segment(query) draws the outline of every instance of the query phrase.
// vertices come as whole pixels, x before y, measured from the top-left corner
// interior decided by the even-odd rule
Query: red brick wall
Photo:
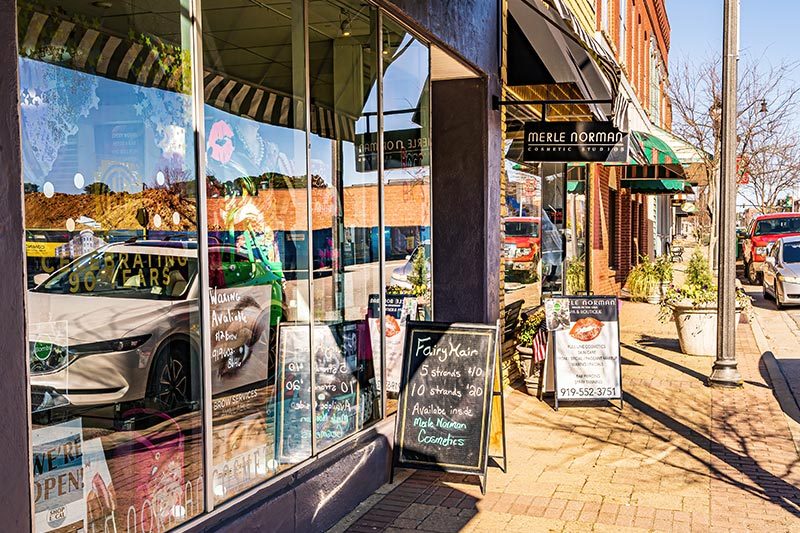
[[[631,195],[627,189],[617,189],[616,224],[616,232],[609,219],[611,196],[610,173],[619,171],[608,167],[598,166],[593,174],[592,223],[592,290],[598,294],[619,294],[631,270],[638,262],[639,255],[652,255],[653,235],[651,222],[647,217],[647,204],[646,197],[639,195]],[[609,265],[609,257],[612,245],[616,251],[616,268]]]
[[[611,200],[609,183],[611,172],[618,172],[617,170],[595,164],[592,175],[592,208],[593,212],[591,233],[592,237],[592,251],[591,255],[592,267],[592,284],[591,289],[597,294],[605,294],[618,295],[621,287],[617,279],[617,270],[609,266],[610,247],[614,245],[616,250],[620,251],[619,232],[610,231],[613,225],[609,219],[611,210],[609,205]],[[620,228],[622,219],[621,196],[617,194],[617,216],[616,227]]]

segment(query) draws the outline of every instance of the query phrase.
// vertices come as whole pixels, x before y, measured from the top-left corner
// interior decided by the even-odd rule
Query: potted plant
[[[673,279],[673,271],[672,264],[666,256],[662,255],[655,261],[650,260],[648,256],[642,256],[639,264],[633,268],[628,277],[627,282],[627,286],[631,295],[631,299],[635,301],[647,301],[648,303],[657,304],[661,301],[666,292],[667,288]]]
[[[659,282],[659,302],[654,303],[659,303],[666,293],[666,292],[674,278],[674,274],[672,262],[666,253],[658,257],[654,263],[654,270]]]
[[[519,355],[520,363],[520,370],[524,379],[527,392],[531,395],[536,395],[538,390],[539,372],[539,365],[534,364],[534,344],[538,335],[546,331],[545,312],[544,307],[542,305],[534,311],[526,316],[522,322],[522,326],[517,334],[517,351]]]
[[[708,356],[715,356],[717,333],[717,289],[708,262],[698,248],[694,253],[687,267],[685,284],[681,287],[670,286],[661,301],[660,320],[665,321],[673,318],[676,324],[681,351],[689,355]],[[753,303],[741,287],[736,287],[736,314],[737,322],[742,312],[750,313]]]
[[[585,258],[582,254],[581,256],[569,259],[567,263],[566,274],[566,284],[568,294],[577,294],[585,291],[585,280],[586,276],[585,267],[586,262]]]

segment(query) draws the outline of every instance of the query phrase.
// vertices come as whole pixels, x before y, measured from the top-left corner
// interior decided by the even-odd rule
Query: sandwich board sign
[[[545,303],[546,320],[552,341],[546,364],[545,390],[553,390],[556,410],[560,401],[620,400],[622,407],[622,385],[619,326],[619,302],[617,296],[590,296],[551,297]]]
[[[400,399],[395,436],[394,466],[431,469],[480,476],[481,488],[485,493],[492,411],[495,394],[495,373],[498,348],[498,327],[479,324],[424,322],[408,322],[401,377]]]

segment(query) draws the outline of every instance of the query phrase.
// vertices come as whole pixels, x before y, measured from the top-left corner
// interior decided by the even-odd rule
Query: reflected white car
[[[795,305],[800,304],[800,237],[794,237],[785,237],[778,240],[769,248],[764,265],[762,280],[762,289],[765,297],[774,297],[778,310],[787,305]]]
[[[431,250],[430,241],[426,240],[415,248],[411,254],[406,257],[405,263],[393,270],[390,277],[390,285],[398,286],[407,289],[412,289],[413,285],[408,278],[413,271],[413,264],[419,254],[423,254],[426,259],[427,269],[427,279],[429,286],[431,273],[430,264]]]
[[[168,410],[187,405],[199,398],[200,338],[198,298],[200,293],[196,243],[181,241],[140,241],[109,244],[83,256],[44,279],[35,279],[37,286],[28,292],[29,342],[33,412],[66,405],[92,406],[142,400],[152,401],[159,409]],[[215,287],[267,286],[274,284],[281,288],[282,276],[274,274],[263,262],[255,262],[231,246],[219,246],[209,249],[210,275]],[[248,359],[250,348],[269,324],[270,300],[268,296],[264,302],[249,303],[234,352],[228,360],[241,367]],[[232,311],[236,313],[243,304],[231,302]],[[280,304],[282,288],[274,291]]]

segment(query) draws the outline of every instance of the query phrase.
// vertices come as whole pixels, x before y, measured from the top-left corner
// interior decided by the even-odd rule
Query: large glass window
[[[506,305],[522,299],[524,309],[541,304],[541,269],[543,232],[551,229],[547,220],[543,220],[541,214],[541,201],[542,179],[540,174],[539,165],[530,165],[506,159],[505,164],[507,182],[505,199],[507,215],[504,219],[504,240],[503,245],[505,301]]]
[[[432,297],[431,274],[432,262],[430,182],[431,178],[430,153],[430,56],[429,47],[394,21],[385,19],[382,30],[384,133],[383,151],[384,187],[384,227],[383,243],[385,254],[386,304],[384,322],[386,368],[387,412],[396,412],[396,400],[399,389],[401,363],[406,320],[432,320]]]
[[[358,2],[322,0],[311,0],[309,4],[309,33],[311,109],[310,160],[312,177],[312,202],[314,291],[313,296],[314,322],[313,347],[315,374],[315,429],[317,450],[324,449],[381,417],[379,348],[373,351],[368,322],[370,301],[380,294],[378,171],[374,159],[367,152],[377,140],[378,106],[377,10]]]
[[[175,0],[128,2],[18,2],[19,63],[28,273],[28,322],[32,404],[33,475],[36,531],[153,531],[171,528],[204,511],[203,485],[198,257],[192,77],[188,2]]]
[[[205,168],[207,199],[210,357],[206,359],[212,379],[213,457],[213,490],[216,501],[224,500],[311,455],[309,320],[307,189],[303,1],[267,1],[245,5],[235,0],[204,0],[203,5]]]
[[[590,285],[588,277],[588,230],[589,226],[587,204],[588,193],[587,188],[589,167],[585,165],[569,166],[566,173],[566,220],[564,229],[566,246],[566,265],[564,275],[565,294],[577,294],[586,291]]]
[[[382,419],[386,394],[396,405],[405,321],[433,318],[430,177],[430,59],[428,46],[367,3],[354,0],[162,0],[108,2],[19,2],[19,61],[24,170],[36,530],[168,531]],[[202,61],[190,46],[201,19]]]

